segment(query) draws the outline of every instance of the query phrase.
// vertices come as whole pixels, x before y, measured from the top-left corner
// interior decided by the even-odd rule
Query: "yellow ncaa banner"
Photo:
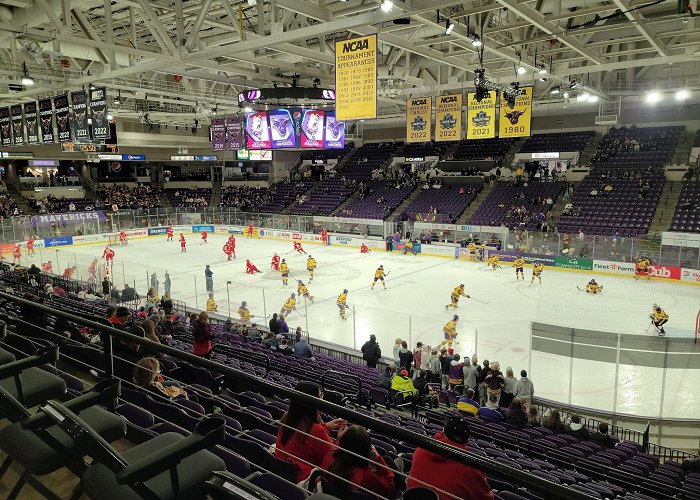
[[[432,97],[421,97],[417,98],[408,98],[407,103],[406,143],[427,142],[431,140],[431,119]]]
[[[496,129],[496,91],[491,91],[486,93],[484,98],[480,102],[476,100],[476,93],[467,93],[467,139],[477,139],[494,138]]]
[[[457,141],[461,139],[462,116],[462,94],[449,95],[436,97],[436,113],[435,142],[446,141]]]
[[[344,121],[366,119],[377,119],[377,34],[335,42],[335,65],[336,121]]]
[[[502,94],[500,101],[499,137],[527,137],[531,135],[532,97],[532,87],[524,87],[519,90],[520,94],[517,96],[514,107],[510,108]]]

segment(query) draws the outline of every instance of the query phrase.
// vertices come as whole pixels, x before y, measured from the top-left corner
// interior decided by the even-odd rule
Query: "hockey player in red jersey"
[[[272,258],[270,267],[275,270],[278,271],[279,269],[280,261],[280,257],[275,253]]]
[[[370,251],[369,247],[367,247],[367,245],[363,243],[360,248],[361,253],[369,253]]]
[[[35,239],[34,237],[30,237],[27,242],[26,245],[27,254],[30,255],[34,255],[34,245]]]
[[[168,225],[167,230],[166,228],[167,240],[165,241],[173,241],[174,231],[172,225]]]
[[[324,245],[328,245],[328,234],[326,229],[324,228],[322,228],[321,233],[322,244]]]
[[[127,235],[125,231],[121,230],[119,233],[119,239],[120,245],[126,245],[128,244]]]
[[[64,269],[63,276],[63,278],[67,279],[71,279],[77,268],[76,266],[71,266],[73,267],[68,267]]]
[[[21,258],[21,246],[20,244],[16,244],[13,250],[13,255],[14,263],[17,264],[20,262]]]
[[[246,273],[249,274],[253,274],[262,272],[250,261],[250,260],[246,260]]]
[[[111,263],[113,263],[113,259],[115,255],[115,252],[108,245],[103,252],[102,258],[104,258],[108,266]]]
[[[302,253],[306,254],[306,253],[302,246],[300,242],[294,242],[294,250],[301,254]]]
[[[181,248],[181,252],[186,252],[186,241],[183,233],[181,233],[179,239]]]
[[[43,272],[49,273],[53,273],[52,265],[52,261],[47,261],[49,262],[43,263],[41,264],[41,268]]]
[[[94,258],[89,267],[89,273],[91,282],[92,281],[97,281],[97,269],[98,259]]]
[[[206,244],[207,242],[208,233],[204,230],[202,230],[201,233],[201,240],[200,244]]]
[[[223,249],[223,251],[227,257],[228,262],[229,261],[231,260],[234,253],[234,251],[229,240],[224,244]]]
[[[254,233],[254,228],[253,223],[250,223],[248,227],[247,233],[247,237],[250,238],[252,238]]]

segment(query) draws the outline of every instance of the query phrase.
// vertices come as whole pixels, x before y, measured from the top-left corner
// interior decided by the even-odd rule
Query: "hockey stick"
[[[474,298],[475,297],[469,297],[473,300],[479,303],[484,304],[489,304],[489,302]]]

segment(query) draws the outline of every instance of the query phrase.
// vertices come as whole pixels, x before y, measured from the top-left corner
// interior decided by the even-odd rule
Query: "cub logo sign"
[[[681,268],[674,266],[667,266],[652,265],[650,268],[649,275],[659,278],[671,279],[676,280],[680,280],[681,276]]]

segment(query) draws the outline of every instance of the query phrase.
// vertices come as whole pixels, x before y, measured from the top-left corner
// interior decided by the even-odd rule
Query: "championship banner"
[[[421,142],[427,142],[431,140],[431,119],[432,97],[422,97],[420,98],[411,98],[407,100],[407,106],[406,143]]]
[[[520,94],[517,96],[514,107],[510,108],[502,94],[500,101],[499,133],[499,137],[505,138],[520,137],[529,137],[531,133],[532,95],[532,87],[524,87],[519,90]]]
[[[87,110],[87,93],[84,91],[77,91],[70,94],[72,107],[71,131],[74,142],[79,143],[90,140]]]
[[[11,127],[10,114],[10,107],[4,107],[0,109],[0,144],[4,147],[11,147],[12,145]]]
[[[225,138],[226,149],[230,151],[236,151],[244,148],[243,139],[243,128],[240,115],[225,117],[225,127],[226,131]]]
[[[27,138],[27,143],[31,145],[35,145],[39,144],[39,132],[37,110],[37,103],[33,101],[24,104],[24,115],[26,124]]]
[[[69,118],[69,102],[68,95],[60,95],[53,98],[56,118],[58,138],[60,143],[71,143],[71,134]]]
[[[336,42],[335,49],[335,82],[336,104],[336,120],[345,121],[377,118],[377,34]]]
[[[39,119],[41,131],[42,143],[54,143],[55,139],[53,121],[53,109],[51,99],[43,99],[38,101]]]
[[[107,95],[105,87],[97,87],[89,91],[89,104],[90,116],[92,120],[91,126],[92,138],[96,140],[100,140],[109,139],[111,135],[110,130],[109,122],[107,118]]]
[[[10,108],[12,126],[13,142],[13,146],[22,146],[26,144],[24,136],[24,125],[23,121],[22,104],[14,105]]]
[[[211,118],[211,135],[212,151],[225,151],[226,147],[226,139],[225,120],[222,116],[217,118]]]
[[[453,94],[455,95],[436,96],[436,117],[435,142],[446,141],[457,141],[461,139],[462,113],[462,94]]]
[[[495,137],[496,113],[496,91],[485,92],[485,95],[479,103],[476,98],[476,93],[467,93],[467,139],[482,139]]]

